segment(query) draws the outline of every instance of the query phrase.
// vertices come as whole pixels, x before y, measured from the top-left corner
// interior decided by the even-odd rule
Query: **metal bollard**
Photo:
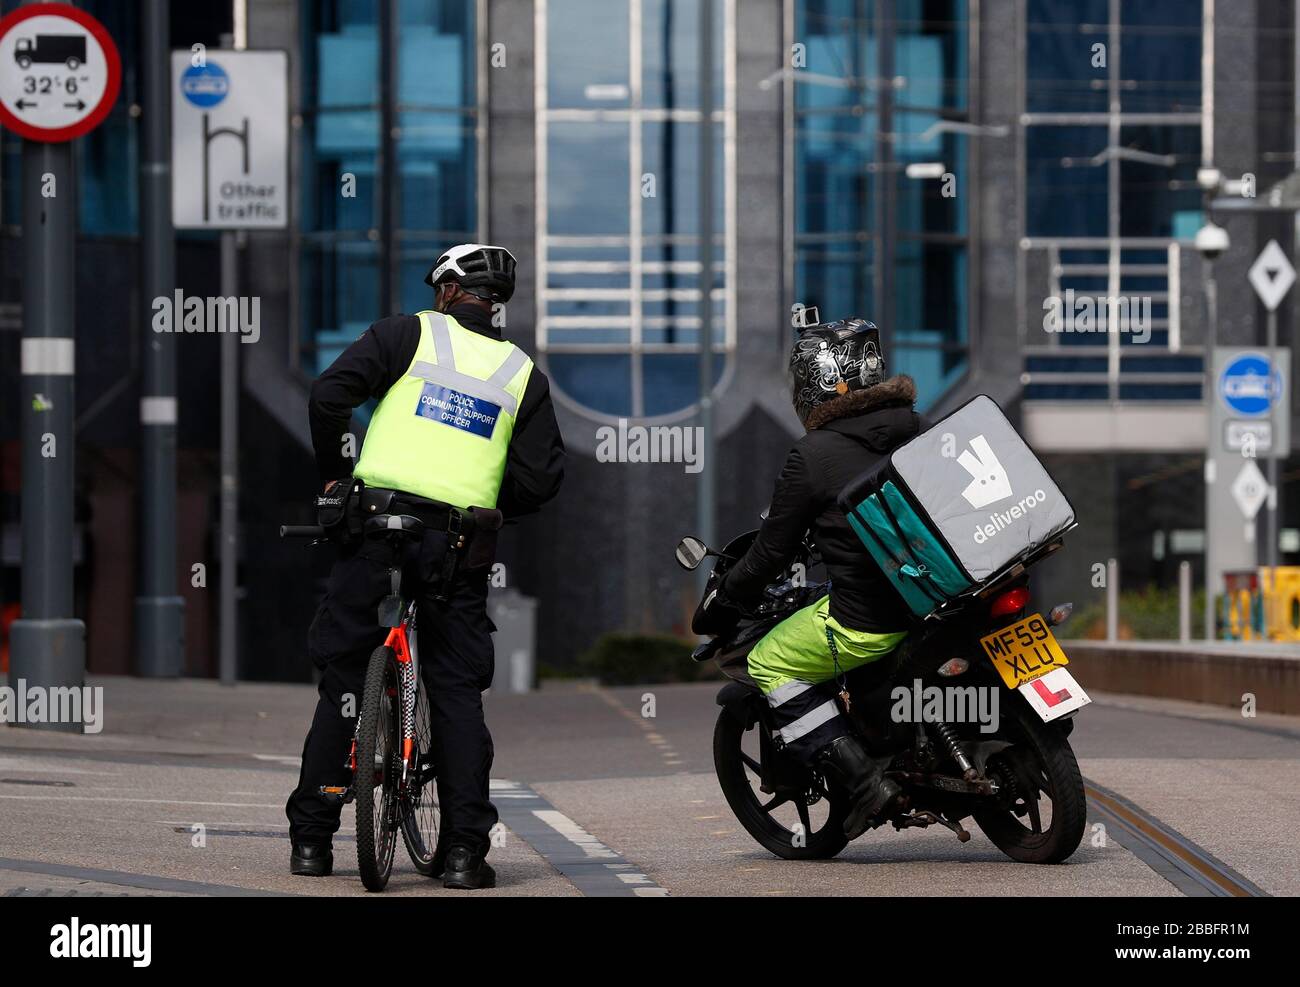
[[[1191,565],[1187,560],[1179,563],[1178,576],[1179,610],[1179,642],[1184,643],[1189,643],[1191,634]]]
[[[1114,642],[1118,639],[1119,605],[1119,587],[1118,566],[1116,558],[1109,558],[1106,564],[1106,617],[1107,641]]]

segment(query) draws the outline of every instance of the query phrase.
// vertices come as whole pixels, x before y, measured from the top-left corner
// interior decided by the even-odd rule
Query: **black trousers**
[[[409,541],[402,550],[402,595],[418,601],[416,640],[420,665],[429,700],[441,819],[440,846],[464,845],[484,855],[490,847],[489,832],[499,818],[489,799],[489,780],[494,748],[484,720],[481,692],[491,685],[494,666],[492,624],[486,610],[489,569],[461,570],[453,577],[444,601],[435,599],[447,535],[426,531],[421,542]],[[291,836],[297,842],[328,843],[340,824],[341,807],[337,800],[319,795],[321,785],[339,786],[350,783],[346,762],[361,703],[368,658],[389,630],[378,625],[377,607],[389,591],[394,551],[384,539],[372,537],[343,552],[332,568],[326,594],[310,627],[308,653],[322,673],[316,712],[304,745],[299,783],[286,804]]]

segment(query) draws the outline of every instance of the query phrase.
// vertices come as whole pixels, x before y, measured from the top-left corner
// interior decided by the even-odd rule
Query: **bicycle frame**
[[[417,610],[415,602],[411,601],[406,607],[404,616],[397,626],[391,628],[383,644],[392,649],[399,668],[401,701],[402,772],[399,785],[399,795],[406,795],[415,757],[415,711],[419,680],[419,668],[417,626]],[[354,733],[348,763],[355,781],[357,770],[356,750],[357,741]]]

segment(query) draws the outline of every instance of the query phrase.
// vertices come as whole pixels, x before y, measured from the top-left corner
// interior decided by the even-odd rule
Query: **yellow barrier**
[[[1255,597],[1252,592],[1244,588],[1232,593],[1226,594],[1226,630],[1229,640],[1248,641],[1255,639],[1254,612]]]
[[[1259,593],[1263,610],[1264,637],[1276,641],[1300,641],[1300,566],[1271,568],[1263,567],[1259,568]]]

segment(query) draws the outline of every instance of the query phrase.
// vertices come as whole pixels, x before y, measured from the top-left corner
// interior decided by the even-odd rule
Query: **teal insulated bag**
[[[852,481],[837,499],[853,530],[916,616],[929,616],[948,602],[977,590],[1018,563],[1026,563],[1076,522],[1073,507],[991,397],[980,395],[888,455],[876,468]]]

